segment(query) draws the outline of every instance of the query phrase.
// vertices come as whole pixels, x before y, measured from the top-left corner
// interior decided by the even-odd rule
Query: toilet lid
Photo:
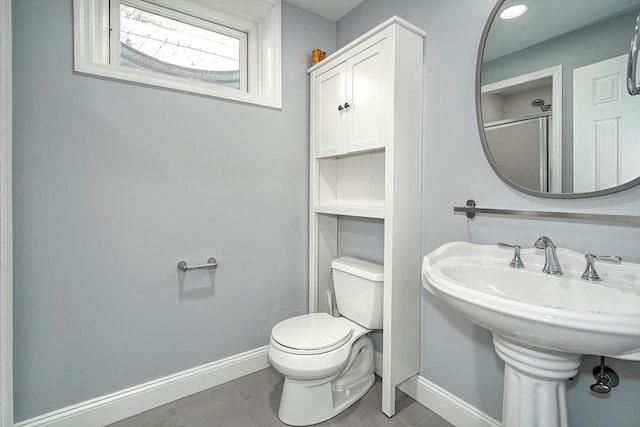
[[[314,313],[293,317],[285,320],[279,323],[273,328],[271,337],[274,341],[283,346],[291,349],[311,353],[318,353],[330,351],[340,347],[350,340],[354,331],[350,322],[342,318],[335,318],[326,313]]]

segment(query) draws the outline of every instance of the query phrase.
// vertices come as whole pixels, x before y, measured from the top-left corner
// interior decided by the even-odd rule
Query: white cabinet
[[[382,228],[383,237],[379,257],[384,261],[384,313],[381,373],[383,381],[382,411],[391,417],[395,412],[395,386],[419,372],[420,311],[422,115],[424,31],[394,16],[308,70],[311,76],[310,241],[310,312],[327,311],[327,291],[332,289],[330,266],[331,260],[341,255],[354,255],[339,245],[340,240],[358,241],[367,246],[367,235],[362,240],[340,235],[339,223],[348,217],[348,222],[374,223]]]
[[[387,69],[385,65],[387,39],[383,39],[372,46],[367,47],[353,56],[314,77],[317,110],[316,139],[316,157],[326,157],[383,147],[385,143],[385,117],[386,107]]]

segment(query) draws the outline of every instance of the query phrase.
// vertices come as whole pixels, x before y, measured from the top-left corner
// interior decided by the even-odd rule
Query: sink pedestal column
[[[517,343],[494,333],[493,340],[496,352],[501,359],[505,362],[502,422],[503,427],[534,427],[538,426],[553,427],[569,427],[566,392],[566,380],[576,374],[581,361],[581,355],[557,352]]]

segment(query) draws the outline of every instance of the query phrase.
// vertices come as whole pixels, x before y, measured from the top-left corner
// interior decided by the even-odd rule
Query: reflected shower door
[[[492,124],[485,127],[485,132],[491,155],[499,169],[515,183],[529,189],[544,192],[549,192],[548,149],[548,116],[513,121],[506,121]]]

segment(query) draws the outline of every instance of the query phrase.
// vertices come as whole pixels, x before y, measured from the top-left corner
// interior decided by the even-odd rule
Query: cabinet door
[[[350,107],[346,110],[347,128],[347,151],[352,152],[373,149],[385,146],[385,131],[387,102],[386,97],[387,82],[386,45],[386,40],[383,40],[356,55],[347,62],[347,101]]]
[[[316,157],[325,157],[338,155],[345,153],[345,123],[344,116],[346,112],[344,105],[346,101],[346,75],[345,77],[346,64],[343,63],[321,74],[315,79],[316,107],[316,119],[315,124],[316,146],[317,148]]]

